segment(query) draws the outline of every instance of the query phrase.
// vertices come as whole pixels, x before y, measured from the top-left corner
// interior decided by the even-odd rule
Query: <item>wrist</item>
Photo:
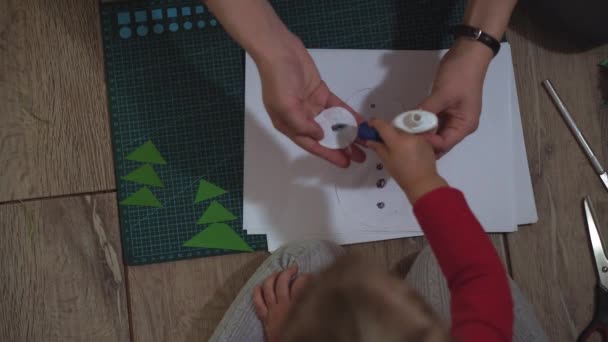
[[[292,33],[285,27],[283,29],[279,29],[277,32],[273,33],[271,39],[265,40],[265,43],[256,44],[247,50],[253,59],[258,64],[272,64],[282,60],[283,59],[296,53],[300,50],[306,50],[299,38]]]
[[[484,70],[487,68],[494,56],[493,51],[482,43],[478,41],[472,40],[465,37],[459,37],[449,51],[450,54],[463,59],[475,65]]]
[[[417,200],[436,189],[443,187],[448,186],[448,184],[442,177],[435,173],[434,175],[421,179],[406,187],[404,187],[404,191],[410,202],[413,206]]]

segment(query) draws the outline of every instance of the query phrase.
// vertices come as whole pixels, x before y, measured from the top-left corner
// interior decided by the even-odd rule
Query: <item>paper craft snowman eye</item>
[[[313,119],[320,125],[323,131],[324,135],[323,139],[319,141],[319,145],[332,149],[342,149],[351,145],[355,140],[357,136],[357,131],[358,125],[353,115],[347,110],[341,107],[332,107],[322,111],[322,112]]]

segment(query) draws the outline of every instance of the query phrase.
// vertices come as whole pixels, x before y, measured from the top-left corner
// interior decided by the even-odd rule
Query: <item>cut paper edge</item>
[[[202,179],[199,184],[198,190],[195,199],[194,203],[198,203],[221,195],[226,193],[226,191],[214,184]]]
[[[160,208],[162,205],[151,191],[147,187],[143,187],[120,202],[121,205],[139,206],[156,207]]]
[[[196,223],[201,224],[217,223],[221,222],[230,221],[236,219],[237,217],[222,205],[216,201],[213,201],[205,211]]]
[[[124,180],[133,182],[141,184],[164,188],[164,185],[157,174],[153,168],[150,164],[146,164],[134,170],[122,178]]]
[[[140,146],[128,155],[126,159],[134,161],[155,164],[166,164],[166,162],[163,158],[160,153],[151,140],[149,140]]]
[[[224,223],[214,223],[209,226],[184,243],[183,246],[188,247],[199,247],[215,249],[223,249],[240,251],[253,252],[253,249],[228,225]]]

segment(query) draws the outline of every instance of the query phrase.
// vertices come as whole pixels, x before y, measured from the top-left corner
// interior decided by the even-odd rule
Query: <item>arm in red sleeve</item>
[[[470,209],[462,193],[455,188],[443,187],[426,194],[415,203],[414,212],[425,234],[445,276],[451,293],[452,335],[461,341],[512,341],[513,311],[512,298],[505,269],[488,237]]]

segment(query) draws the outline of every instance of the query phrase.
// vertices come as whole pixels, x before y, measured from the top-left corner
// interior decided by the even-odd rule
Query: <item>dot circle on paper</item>
[[[356,139],[358,126],[355,118],[349,111],[341,107],[332,107],[324,110],[315,117],[315,120],[323,130],[324,136],[319,142],[320,145],[331,149],[341,149],[350,146]],[[335,129],[340,125],[341,129]]]
[[[153,28],[153,31],[157,34],[161,34],[164,30],[164,28],[162,24],[155,24]]]
[[[190,21],[187,21],[183,23],[183,26],[185,30],[189,30],[192,29],[193,25]]]
[[[197,21],[197,27],[200,28],[204,28],[205,26],[205,21],[201,20]]]
[[[141,25],[136,28],[137,35],[142,37],[147,35],[149,31],[148,27],[145,25]]]
[[[171,32],[175,32],[178,31],[179,27],[179,24],[177,23],[172,23],[169,25],[169,29]]]
[[[119,31],[119,34],[122,39],[127,39],[131,37],[132,33],[132,32],[131,28],[124,26],[126,27],[122,27]]]

